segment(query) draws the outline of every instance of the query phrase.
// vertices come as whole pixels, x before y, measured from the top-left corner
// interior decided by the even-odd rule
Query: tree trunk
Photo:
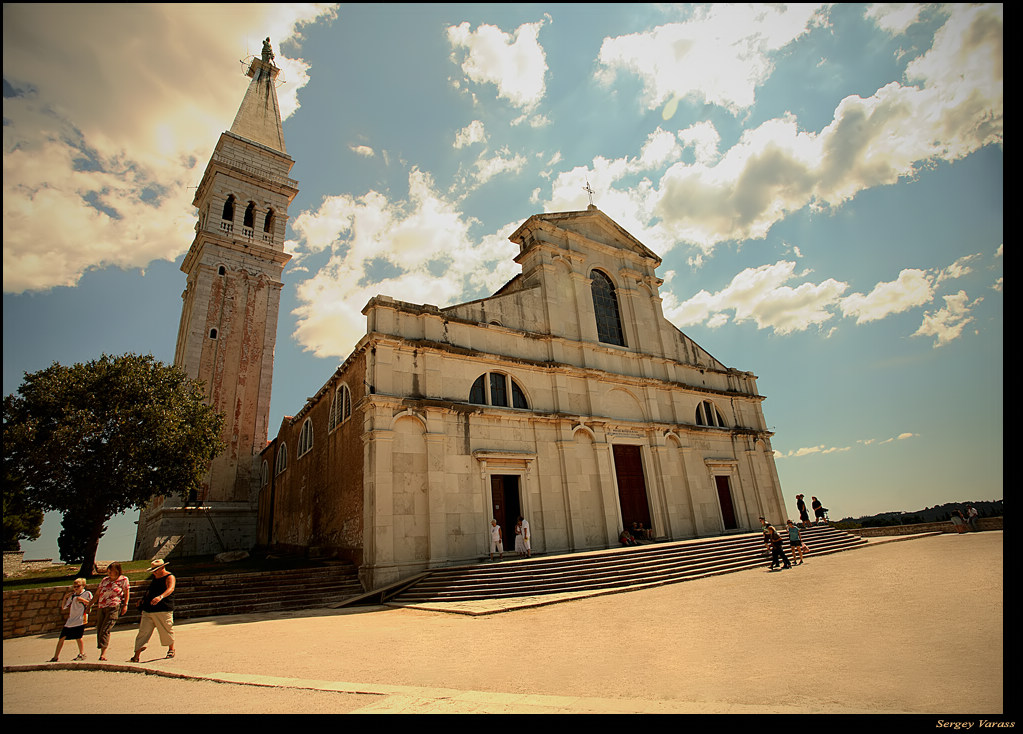
[[[92,522],[89,532],[88,541],[81,567],[79,571],[78,576],[82,578],[87,578],[96,574],[95,564],[99,541],[106,529],[104,524],[107,518],[101,518]]]

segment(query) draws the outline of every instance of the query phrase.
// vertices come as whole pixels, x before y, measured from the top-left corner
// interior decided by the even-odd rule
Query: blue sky
[[[819,496],[836,518],[1002,496],[1003,162],[1001,5],[438,5],[71,5],[54,14],[50,5],[4,4],[3,393],[15,392],[25,372],[133,350],[171,363],[186,276],[178,269],[193,236],[192,195],[219,135],[230,127],[247,85],[242,63],[269,34],[285,81],[279,88],[286,142],[300,191],[291,208],[271,410],[272,431],[323,384],[366,328],[360,309],[377,293],[443,306],[489,295],[517,271],[508,235],[532,213],[585,209],[588,182],[596,205],[661,256],[663,311],[669,319],[726,365],[756,373],[787,505],[797,493]],[[113,520],[99,550],[103,559],[129,558],[134,537],[132,517]],[[27,557],[56,557],[59,518],[48,517],[41,540],[23,544]]]

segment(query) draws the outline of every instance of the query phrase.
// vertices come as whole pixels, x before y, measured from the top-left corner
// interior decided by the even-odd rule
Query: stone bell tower
[[[258,454],[266,446],[282,271],[291,256],[283,251],[289,206],[298,192],[297,182],[287,176],[294,162],[286,152],[275,84],[279,74],[268,38],[260,58],[251,58],[245,73],[251,80],[232,127],[221,135],[192,201],[198,212],[195,237],[180,268],[187,276],[174,362],[191,377],[205,383],[208,403],[226,416],[222,438],[227,448],[212,463],[199,495],[182,504],[177,497],[156,498],[140,515],[134,558],[150,558],[160,555],[204,555],[229,550],[248,550],[255,544],[259,480]]]

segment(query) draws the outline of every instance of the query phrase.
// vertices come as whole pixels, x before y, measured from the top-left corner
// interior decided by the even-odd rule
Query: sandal
[[[75,661],[82,661],[86,660],[86,658],[84,654],[80,654],[73,659]]]
[[[174,658],[175,654],[174,650],[168,650],[166,657],[167,658]]]
[[[60,660],[56,657],[54,657],[50,659],[49,662],[57,662]]]

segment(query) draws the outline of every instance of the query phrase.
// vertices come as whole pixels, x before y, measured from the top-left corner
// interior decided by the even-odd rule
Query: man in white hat
[[[162,560],[154,560],[151,564],[151,572],[154,577],[140,604],[141,616],[140,624],[134,647],[134,655],[129,662],[139,662],[141,653],[144,649],[154,630],[158,631],[161,644],[168,647],[167,658],[175,657],[173,625],[174,600],[172,596],[175,586],[175,578],[166,568],[168,564]]]

